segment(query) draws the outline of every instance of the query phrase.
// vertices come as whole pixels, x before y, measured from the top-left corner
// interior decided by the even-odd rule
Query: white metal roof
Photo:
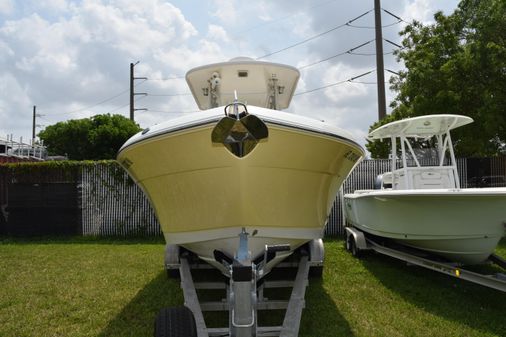
[[[384,125],[370,132],[368,138],[371,139],[378,139],[405,136],[403,137],[426,137],[434,135],[443,134],[448,131],[473,122],[472,118],[466,116],[449,114],[435,114],[416,117],[395,121]]]
[[[234,102],[234,91],[236,91],[238,96],[238,101],[251,105],[268,108],[270,103],[270,86],[273,78],[277,80],[277,85],[283,89],[276,89],[276,105],[277,109],[284,109],[288,107],[296,87],[300,74],[298,70],[291,66],[268,62],[256,61],[250,58],[243,57],[239,57],[226,62],[207,65],[195,68],[187,72],[186,79],[198,106],[202,110],[206,110],[214,106],[211,106],[210,93],[205,90],[210,88],[210,81],[216,74],[219,78],[219,89],[218,93],[219,107]]]

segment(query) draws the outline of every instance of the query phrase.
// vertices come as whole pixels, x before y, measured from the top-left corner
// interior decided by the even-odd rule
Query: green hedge
[[[85,161],[67,161],[54,161],[32,162],[7,163],[0,166],[0,176],[3,176],[13,182],[33,183],[56,182],[74,182],[79,180],[81,175],[82,169],[87,168],[91,168],[95,166],[110,166],[116,168],[114,172],[118,172],[118,177],[123,175],[123,170],[115,160]]]

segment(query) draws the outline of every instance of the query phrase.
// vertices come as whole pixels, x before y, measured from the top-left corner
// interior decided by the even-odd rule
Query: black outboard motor
[[[383,174],[379,174],[375,179],[374,184],[374,188],[375,190],[382,189],[383,181]]]
[[[392,188],[392,184],[391,182],[385,183],[384,180],[384,174],[381,174],[377,176],[374,182],[374,189],[390,189]],[[390,180],[389,178],[387,181]]]

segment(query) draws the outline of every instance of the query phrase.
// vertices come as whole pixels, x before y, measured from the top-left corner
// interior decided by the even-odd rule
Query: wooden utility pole
[[[134,121],[134,68],[135,64],[134,63],[130,63],[130,120]]]
[[[135,63],[130,63],[130,120],[134,121],[134,112],[140,110],[147,110],[146,108],[138,109],[137,110],[134,106],[134,96],[137,95],[147,95],[147,93],[135,93],[134,90],[134,80],[141,79],[147,80],[147,78],[145,77],[134,77],[134,66],[140,62],[138,61]]]
[[[32,133],[32,144],[36,143],[35,142],[36,134],[36,107],[34,104],[33,109],[33,116]]]
[[[382,32],[381,13],[381,9],[380,0],[374,0],[375,24],[375,28],[376,58],[377,82],[378,109],[378,120],[383,119],[386,115],[386,107],[385,88],[384,65],[383,55]]]

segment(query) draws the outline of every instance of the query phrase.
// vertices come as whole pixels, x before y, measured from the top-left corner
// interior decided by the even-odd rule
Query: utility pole
[[[135,93],[134,90],[134,80],[142,79],[146,80],[148,78],[144,77],[134,77],[134,67],[140,62],[138,61],[135,63],[130,63],[130,120],[134,121],[134,112],[140,110],[147,110],[146,108],[138,109],[137,110],[134,106],[134,96],[137,95],[147,95],[147,93]]]
[[[377,80],[378,107],[378,121],[386,117],[386,109],[385,86],[384,68],[383,51],[383,46],[381,15],[381,9],[380,0],[374,0],[375,24],[375,28],[376,58]]]
[[[134,121],[134,68],[135,64],[134,63],[130,63],[130,120]],[[136,65],[138,63],[137,61]]]
[[[32,128],[32,145],[35,144],[36,134],[36,128],[38,127],[42,127],[43,125],[36,124],[36,117],[41,117],[45,115],[35,113],[37,112],[36,111],[36,107],[34,104],[33,109],[33,116],[32,123],[33,121]]]
[[[32,144],[36,143],[35,142],[36,134],[36,107],[34,104],[33,109],[33,116],[32,133]]]

